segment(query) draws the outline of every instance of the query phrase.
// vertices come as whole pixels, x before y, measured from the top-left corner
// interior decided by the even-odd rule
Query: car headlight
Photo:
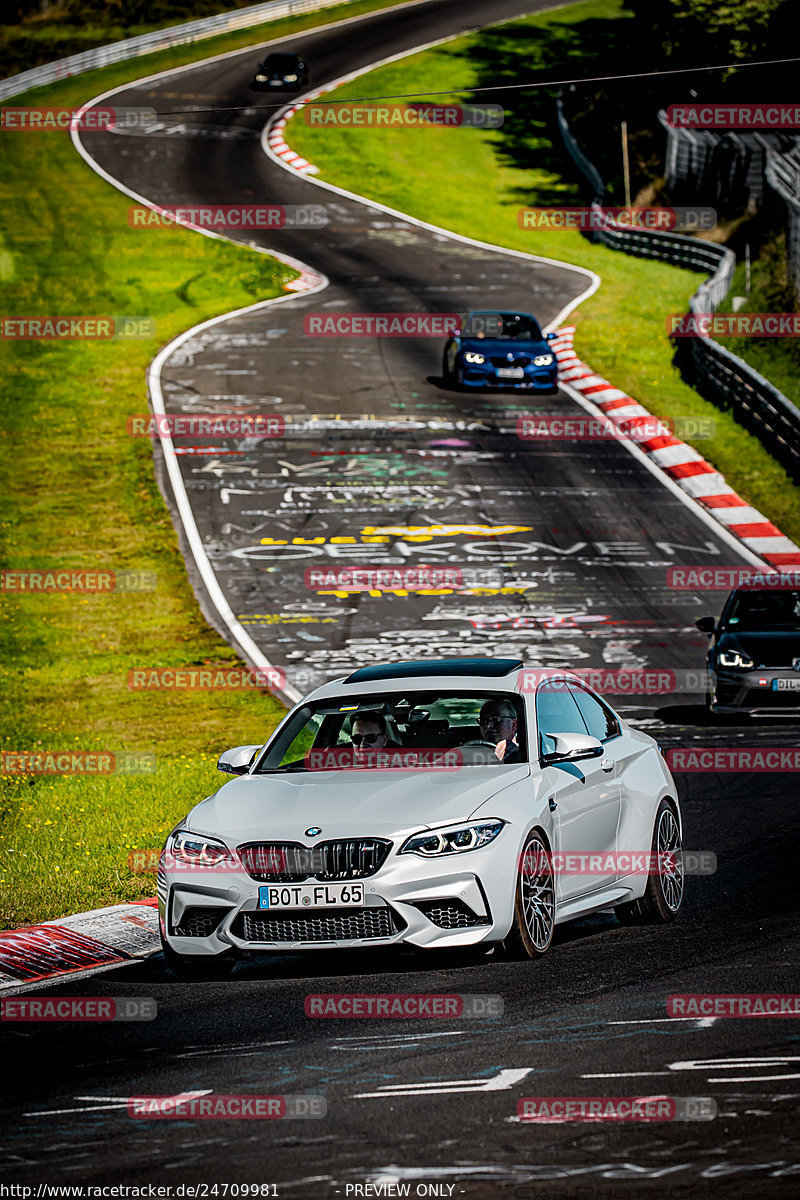
[[[289,74],[284,77],[284,82],[295,82],[299,79],[297,74]]]
[[[185,830],[177,830],[170,837],[167,844],[167,856],[177,867],[213,867],[227,860],[233,867],[236,862],[233,852],[221,842],[203,835],[193,834]]]
[[[534,365],[538,367],[548,366],[552,364],[553,360],[553,354],[544,354],[535,357],[533,360]]]
[[[719,656],[719,662],[721,666],[745,669],[753,668],[755,664],[753,660],[736,651],[731,651],[721,650]]]
[[[477,352],[467,351],[465,354],[465,361],[469,364],[483,364],[485,361],[485,356]]]
[[[425,857],[433,857],[467,852],[489,844],[498,836],[505,822],[498,819],[490,819],[471,824],[465,824],[441,830],[427,831],[413,836],[407,840],[399,853],[412,853]]]
[[[255,78],[257,82],[266,82],[268,78],[266,75],[260,74],[256,74]]]

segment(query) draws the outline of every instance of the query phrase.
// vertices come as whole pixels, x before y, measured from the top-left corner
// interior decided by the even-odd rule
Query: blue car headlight
[[[470,351],[466,351],[464,357],[466,363],[476,365],[485,363],[485,357],[481,353]]]
[[[542,367],[551,365],[554,357],[552,354],[537,355],[533,360],[534,365],[538,367]]]
[[[464,853],[484,846],[495,840],[506,822],[499,819],[487,819],[477,822],[464,824],[443,829],[427,831],[414,835],[405,842],[399,853],[413,853],[425,858]]]

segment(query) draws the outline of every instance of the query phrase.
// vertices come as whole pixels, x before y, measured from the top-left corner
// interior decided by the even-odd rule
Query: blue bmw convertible
[[[551,333],[544,335],[535,317],[528,313],[488,312],[469,312],[459,332],[449,339],[444,349],[442,373],[446,385],[457,388],[512,388],[551,394],[557,391],[558,363],[549,342],[555,335]]]

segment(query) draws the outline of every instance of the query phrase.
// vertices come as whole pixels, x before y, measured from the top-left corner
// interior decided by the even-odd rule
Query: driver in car
[[[356,761],[363,760],[369,757],[369,752],[391,745],[386,719],[381,713],[374,712],[356,716],[352,728],[350,740],[354,750],[354,757]]]
[[[486,702],[480,710],[479,721],[480,734],[482,739],[495,745],[495,753],[500,762],[517,762],[521,759],[517,739],[517,719],[515,707],[512,702],[501,698],[493,698]]]

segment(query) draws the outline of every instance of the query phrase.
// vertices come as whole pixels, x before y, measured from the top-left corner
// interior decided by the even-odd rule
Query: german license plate
[[[780,690],[795,691],[800,690],[800,677],[796,678],[786,678],[772,679],[772,690]]]
[[[340,884],[280,884],[259,886],[259,909],[314,908],[322,908],[356,906],[364,906],[364,885],[360,883],[344,883]]]
[[[524,368],[497,368],[497,374],[499,378],[518,379],[524,378]]]

